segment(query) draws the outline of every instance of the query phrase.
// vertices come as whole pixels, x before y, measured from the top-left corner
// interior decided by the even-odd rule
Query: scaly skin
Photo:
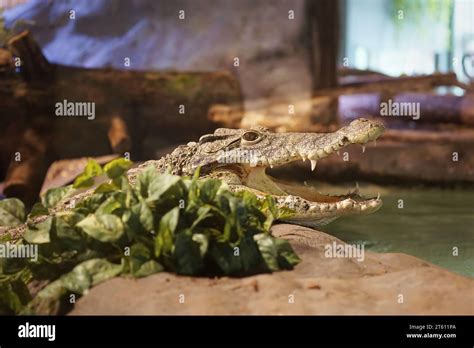
[[[274,133],[263,127],[254,127],[250,129],[218,129],[212,134],[202,136],[198,141],[179,146],[171,153],[158,160],[151,160],[129,170],[127,174],[132,185],[136,180],[137,175],[151,164],[160,172],[170,171],[172,174],[192,176],[197,168],[201,167],[201,178],[217,178],[225,182],[232,191],[250,190],[261,199],[270,194],[274,197],[279,207],[288,207],[297,213],[287,221],[297,224],[309,226],[319,226],[345,215],[373,213],[383,205],[380,197],[368,199],[364,199],[356,192],[345,195],[333,196],[324,195],[309,187],[289,185],[279,182],[265,174],[265,168],[284,165],[294,161],[310,159],[313,171],[316,166],[316,162],[341,149],[352,144],[364,144],[378,138],[385,130],[381,123],[364,119],[357,119],[334,133]],[[86,197],[93,193],[92,189],[69,198],[56,207],[55,211],[67,210]]]
[[[250,129],[218,129],[212,134],[202,136],[197,143],[193,142],[180,146],[170,154],[157,161],[149,161],[129,171],[129,178],[133,182],[137,174],[149,165],[154,165],[160,173],[169,168],[174,175],[192,175],[197,168],[201,166],[201,176],[206,177],[218,178],[227,183],[232,191],[248,190],[254,193],[261,198],[269,194],[273,195],[278,206],[293,209],[297,214],[288,222],[309,226],[319,226],[330,222],[338,217],[346,215],[373,213],[383,205],[380,197],[365,200],[356,192],[338,196],[326,196],[309,187],[297,187],[281,183],[265,175],[265,168],[280,166],[294,161],[310,159],[313,171],[316,166],[316,162],[341,149],[352,144],[363,145],[370,141],[375,141],[385,130],[380,122],[363,119],[357,119],[349,125],[331,133],[274,133],[263,127],[254,127]]]

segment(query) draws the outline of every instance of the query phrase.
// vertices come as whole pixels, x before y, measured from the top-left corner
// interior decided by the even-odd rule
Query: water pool
[[[408,189],[361,184],[361,193],[365,195],[375,195],[380,191],[384,203],[383,207],[373,215],[344,217],[339,219],[328,225],[318,228],[348,243],[363,243],[366,249],[375,252],[400,252],[407,253],[466,276],[474,277],[474,189],[464,189],[416,188]],[[335,192],[346,192],[349,186],[321,184],[317,183],[322,193]],[[453,255],[453,248],[457,248],[458,256]],[[399,208],[400,200],[403,200],[403,208]]]

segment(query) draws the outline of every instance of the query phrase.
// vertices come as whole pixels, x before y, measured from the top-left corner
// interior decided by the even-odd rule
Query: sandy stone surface
[[[256,314],[426,314],[474,314],[474,280],[456,274],[409,255],[397,253],[379,253],[365,252],[364,261],[346,258],[326,258],[324,248],[327,243],[344,243],[325,233],[298,226],[283,224],[272,227],[272,234],[289,240],[303,261],[293,270],[242,278],[193,278],[166,273],[162,273],[138,280],[116,278],[101,284],[91,290],[88,294],[77,301],[71,315],[134,315],[219,314],[223,315]],[[180,303],[180,295],[184,295],[184,303]],[[403,303],[399,303],[399,295],[403,295]]]

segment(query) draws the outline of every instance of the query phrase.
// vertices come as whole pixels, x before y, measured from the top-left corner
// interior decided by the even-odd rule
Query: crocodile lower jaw
[[[380,196],[367,198],[360,195],[357,187],[351,192],[341,195],[330,195],[319,192],[316,187],[293,183],[289,183],[272,177],[266,174],[266,167],[246,167],[247,174],[244,185],[260,192],[271,195],[276,199],[278,205],[287,207],[295,211],[297,215],[287,221],[310,226],[318,226],[323,225],[341,216],[348,215],[370,214],[381,208],[382,202]],[[313,156],[309,157],[311,164],[311,170],[315,171],[315,164],[316,160]],[[324,157],[328,156],[331,152],[328,148]],[[338,149],[332,149],[333,153]],[[321,160],[323,156],[317,158]]]
[[[297,205],[306,207],[308,213],[314,212],[329,213],[337,211],[344,212],[348,214],[365,214],[371,213],[379,209],[382,205],[382,201],[379,194],[377,197],[366,198],[359,194],[358,187],[346,194],[340,195],[334,195],[324,194],[318,191],[316,187],[285,182],[267,175],[264,167],[251,170],[247,178],[245,185],[263,193],[272,195],[278,199],[284,198],[284,202],[288,205]]]

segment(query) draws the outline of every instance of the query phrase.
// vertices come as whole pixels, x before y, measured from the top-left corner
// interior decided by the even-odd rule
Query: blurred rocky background
[[[75,157],[125,155],[137,161],[158,157],[180,143],[194,140],[218,127],[245,127],[256,124],[265,125],[276,131],[331,131],[356,117],[377,117],[386,124],[388,131],[376,147],[370,146],[364,154],[358,149],[350,149],[350,162],[335,154],[318,164],[318,180],[369,180],[383,183],[470,184],[474,181],[474,146],[474,104],[472,90],[474,56],[473,3],[468,1],[394,0],[317,0],[241,0],[176,0],[95,0],[21,1],[3,0],[0,59],[0,176],[7,194],[32,202],[42,186],[49,187],[43,180],[51,163],[62,159],[48,178],[63,178],[53,183],[67,182],[79,171],[84,161],[71,162]],[[95,103],[97,116],[93,121],[82,118],[59,118],[54,115],[54,105],[64,100]],[[390,102],[419,104],[420,118],[381,116],[381,104]],[[310,171],[297,164],[278,173],[295,178],[312,179]],[[70,170],[62,170],[61,163]]]

